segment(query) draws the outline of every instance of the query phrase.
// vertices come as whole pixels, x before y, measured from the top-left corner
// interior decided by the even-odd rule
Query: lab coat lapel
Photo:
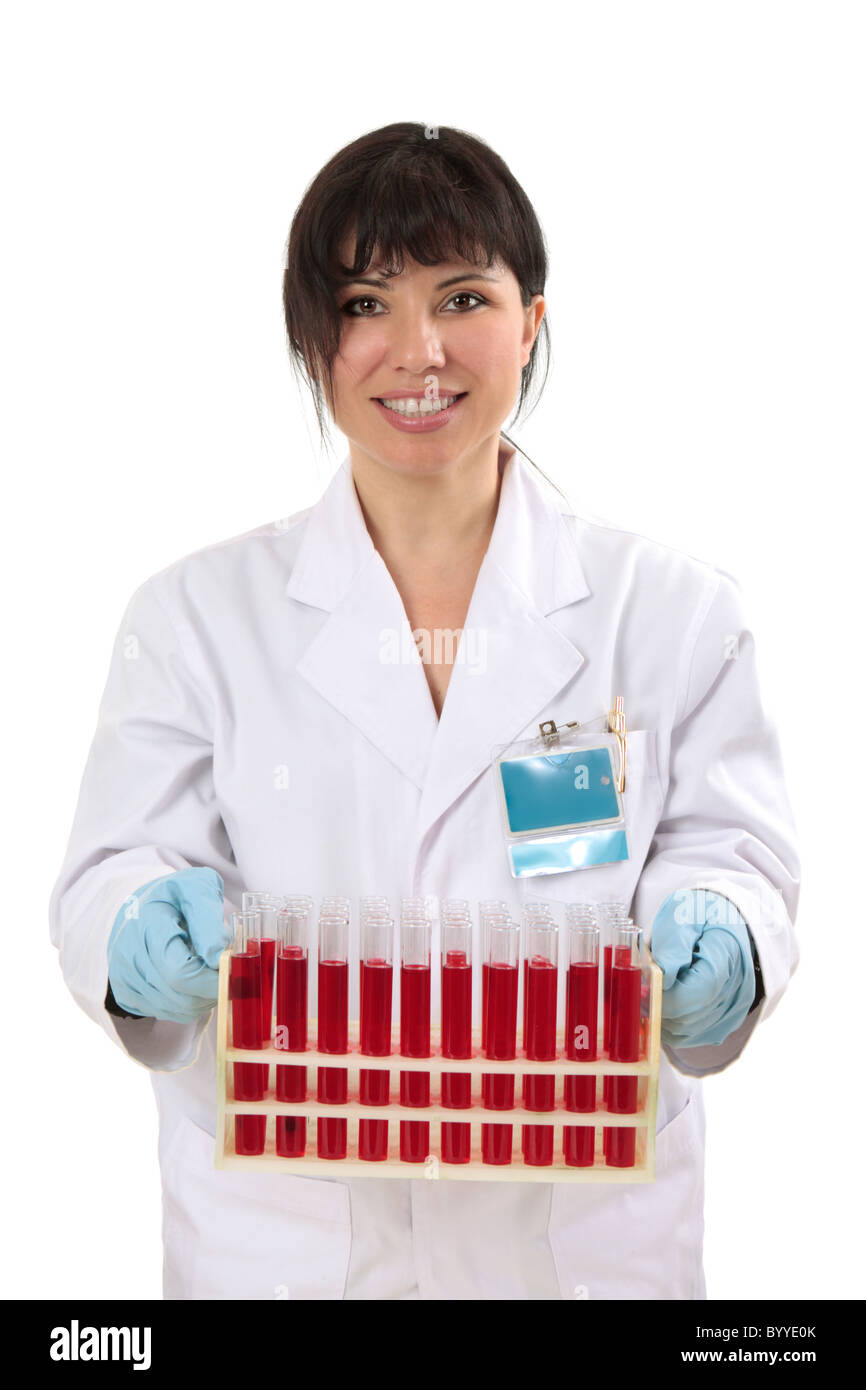
[[[423,788],[437,720],[418,651],[413,641],[400,595],[366,528],[347,458],[341,465],[319,502],[312,508],[286,591],[288,597],[329,611],[330,615],[298,662],[297,672],[371,741],[396,766],[419,787]]]
[[[432,826],[491,763],[492,749],[519,736],[533,720],[543,720],[551,701],[580,672],[585,657],[550,619],[549,615],[591,593],[580,564],[576,544],[554,492],[532,472],[527,458],[516,450],[504,465],[498,510],[491,541],[480,569],[432,746],[417,828],[417,849]]]
[[[515,738],[533,719],[543,719],[550,702],[580,670],[585,657],[548,617],[589,594],[575,543],[554,493],[533,475],[527,459],[516,449],[504,462],[498,510],[491,541],[479,571],[439,721],[399,593],[369,535],[354,485],[349,458],[345,459],[317,505],[311,509],[286,592],[291,599],[329,611],[329,616],[297,664],[297,672],[356,727],[422,791],[416,844],[489,765],[493,747]]]

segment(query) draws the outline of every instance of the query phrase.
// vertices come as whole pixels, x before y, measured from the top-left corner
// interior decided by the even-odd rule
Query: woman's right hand
[[[219,957],[230,942],[231,932],[223,917],[223,880],[210,868],[184,869],[153,881],[128,897],[115,918],[108,944],[108,974],[111,991],[119,1008],[132,1015],[190,1024],[212,1009],[217,999]]]

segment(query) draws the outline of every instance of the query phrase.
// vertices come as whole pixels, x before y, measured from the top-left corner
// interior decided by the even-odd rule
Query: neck
[[[407,574],[433,570],[447,572],[454,564],[485,554],[496,519],[503,468],[514,449],[496,434],[477,450],[437,473],[424,475],[404,473],[386,466],[366,453],[351,451],[352,476],[365,522],[374,545],[392,572]]]

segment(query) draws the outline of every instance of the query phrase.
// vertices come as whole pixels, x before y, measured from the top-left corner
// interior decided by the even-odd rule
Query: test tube
[[[444,1058],[470,1058],[472,1054],[472,926],[467,905],[465,913],[450,912],[441,925],[441,1050]],[[441,1158],[444,1163],[468,1163],[471,1157],[471,1126],[467,1123],[443,1122],[441,1126]],[[448,1108],[465,1109],[471,1106],[471,1074],[443,1073],[441,1079],[441,1105]]]
[[[260,1051],[262,1046],[261,1009],[262,984],[261,961],[258,936],[260,921],[258,912],[250,911],[232,914],[233,939],[230,963],[230,992],[232,1011],[232,1047]],[[264,1153],[267,1116],[236,1114],[235,1119],[235,1153],[246,1156]],[[263,1071],[268,1071],[260,1065],[234,1062],[233,1067],[234,1097],[235,1101],[261,1101],[264,1097]]]
[[[388,916],[390,911],[388,898],[381,895],[367,895],[359,898],[360,920],[369,915],[375,915]]]
[[[281,904],[282,908],[286,909],[311,911],[313,906],[313,899],[309,895],[303,894],[293,894],[283,896]]]
[[[341,911],[333,914],[321,911],[319,923],[318,989],[318,1050],[325,1053],[346,1054],[348,1050],[348,919]],[[347,1157],[347,1120],[323,1116],[317,1120],[317,1150],[319,1158],[340,1159]],[[347,1102],[347,1072],[345,1068],[318,1067],[317,1099],[320,1103],[341,1104]]]
[[[642,974],[640,964],[638,929],[633,925],[617,926],[614,939],[611,972],[609,1057],[614,1062],[634,1062],[638,1060],[640,1048],[640,1003]],[[635,1163],[635,1128],[607,1127],[607,1142],[604,1149],[608,1166],[629,1167]],[[608,1109],[612,1114],[634,1114],[637,1108],[638,1076],[612,1076],[610,1080]]]
[[[535,922],[554,924],[554,918],[550,904],[539,900],[531,900],[525,903],[523,911],[524,927],[524,940]],[[527,1031],[528,981],[528,962],[529,958],[524,948],[523,967],[522,1033],[522,1038],[525,1042]]]
[[[350,914],[350,908],[349,899],[345,897],[333,896],[329,896],[322,899],[320,905],[320,914],[338,917],[343,917],[348,922]]]
[[[516,1058],[516,1033],[517,1023],[519,928],[515,922],[491,921],[488,930],[488,988],[486,1045],[483,1053],[490,1059],[507,1060]],[[512,1128],[510,1124],[482,1125],[482,1161],[491,1164],[510,1165],[512,1153]],[[514,1075],[482,1074],[482,1102],[485,1110],[512,1109],[514,1104]]]
[[[430,923],[419,900],[404,900],[401,913],[400,1048],[401,1055],[409,1057],[430,1057]],[[400,1121],[400,1156],[402,1161],[423,1163],[429,1153],[429,1123]],[[430,1073],[400,1072],[400,1101],[402,1105],[424,1107],[430,1104]]]
[[[566,1024],[565,1029],[566,1055],[570,1060],[593,1061],[597,1059],[598,1009],[599,995],[599,928],[595,925],[593,908],[589,905],[573,904],[567,911],[569,930],[569,968],[566,997]],[[566,1126],[563,1131],[563,1152],[566,1165],[579,1167],[592,1166],[594,1162],[595,1130],[593,1126]],[[593,1112],[596,1108],[597,1079],[595,1075],[565,1077],[564,1096],[566,1110],[578,1112]]]
[[[614,934],[618,926],[623,925],[627,922],[626,906],[622,901],[612,900],[598,903],[596,909],[598,923],[601,933],[601,943],[603,962],[603,1037],[604,1047],[609,1053],[610,1033],[610,997],[612,957]],[[610,1096],[610,1076],[603,1076],[603,1101],[607,1106]],[[606,1153],[608,1132],[606,1129],[604,1136],[604,1148]]]
[[[285,907],[278,912],[276,922],[277,937],[276,984],[277,1049],[298,1052],[306,1051],[308,1038],[308,948],[307,939],[309,907],[303,903],[296,907]],[[276,1122],[276,1152],[283,1157],[303,1157],[306,1146],[306,1117],[278,1115]],[[280,1066],[276,1067],[276,1096],[279,1101],[306,1101],[307,1068],[303,1066]]]
[[[276,915],[283,905],[283,898],[275,894],[257,891],[245,891],[242,896],[243,911],[258,911],[260,915],[259,937],[261,944],[260,951],[262,959],[262,1040],[265,1047],[271,1042],[274,996],[274,983],[276,944]]]
[[[481,1020],[481,1046],[482,1052],[486,1045],[487,1011],[489,972],[489,950],[488,929],[492,921],[506,922],[510,920],[506,903],[502,900],[482,900],[479,905],[482,953],[482,997]]]
[[[555,1060],[558,969],[558,927],[541,913],[535,913],[530,915],[525,936],[524,963],[525,1017],[523,1044],[526,1057],[532,1060]],[[524,1162],[532,1166],[545,1166],[553,1163],[553,1127],[523,1125],[522,1130],[522,1150]],[[526,1109],[551,1112],[556,1106],[556,1077],[532,1075],[523,1078],[523,1102]]]
[[[373,1056],[389,1056],[391,1051],[391,1034],[394,921],[377,907],[364,913],[361,924],[360,998],[360,1053]],[[358,1158],[368,1161],[382,1161],[388,1158],[388,1121],[360,1119]],[[390,1100],[390,1073],[382,1070],[361,1069],[359,1076],[359,1097],[362,1104],[376,1106],[387,1105]]]
[[[245,891],[242,895],[242,907],[244,911],[256,911],[259,915],[259,925],[257,931],[260,946],[262,977],[262,1043],[267,1048],[271,1042],[274,1001],[274,983],[276,936],[276,913],[282,905],[282,898],[275,894],[259,891]],[[269,1064],[262,1064],[263,1090],[268,1091],[269,1077]]]

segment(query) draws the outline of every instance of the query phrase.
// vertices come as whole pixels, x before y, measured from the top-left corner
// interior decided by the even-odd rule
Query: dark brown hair
[[[400,274],[407,254],[420,265],[431,266],[456,258],[489,268],[497,259],[509,267],[517,279],[524,306],[544,290],[548,267],[546,241],[530,202],[503,160],[482,139],[452,127],[426,128],[420,123],[398,122],[366,134],[333,155],[308,186],[294,216],[286,248],[283,301],[290,359],[297,376],[311,391],[324,444],[325,402],[333,400],[332,364],[338,349],[344,320],[335,296],[342,277],[363,275],[377,252],[389,273]],[[546,380],[551,349],[546,312],[522,375],[516,416],[520,415],[535,379],[540,343],[545,342],[545,368],[538,395]],[[355,235],[355,258],[353,266],[341,266],[338,253],[342,240],[352,230]]]

